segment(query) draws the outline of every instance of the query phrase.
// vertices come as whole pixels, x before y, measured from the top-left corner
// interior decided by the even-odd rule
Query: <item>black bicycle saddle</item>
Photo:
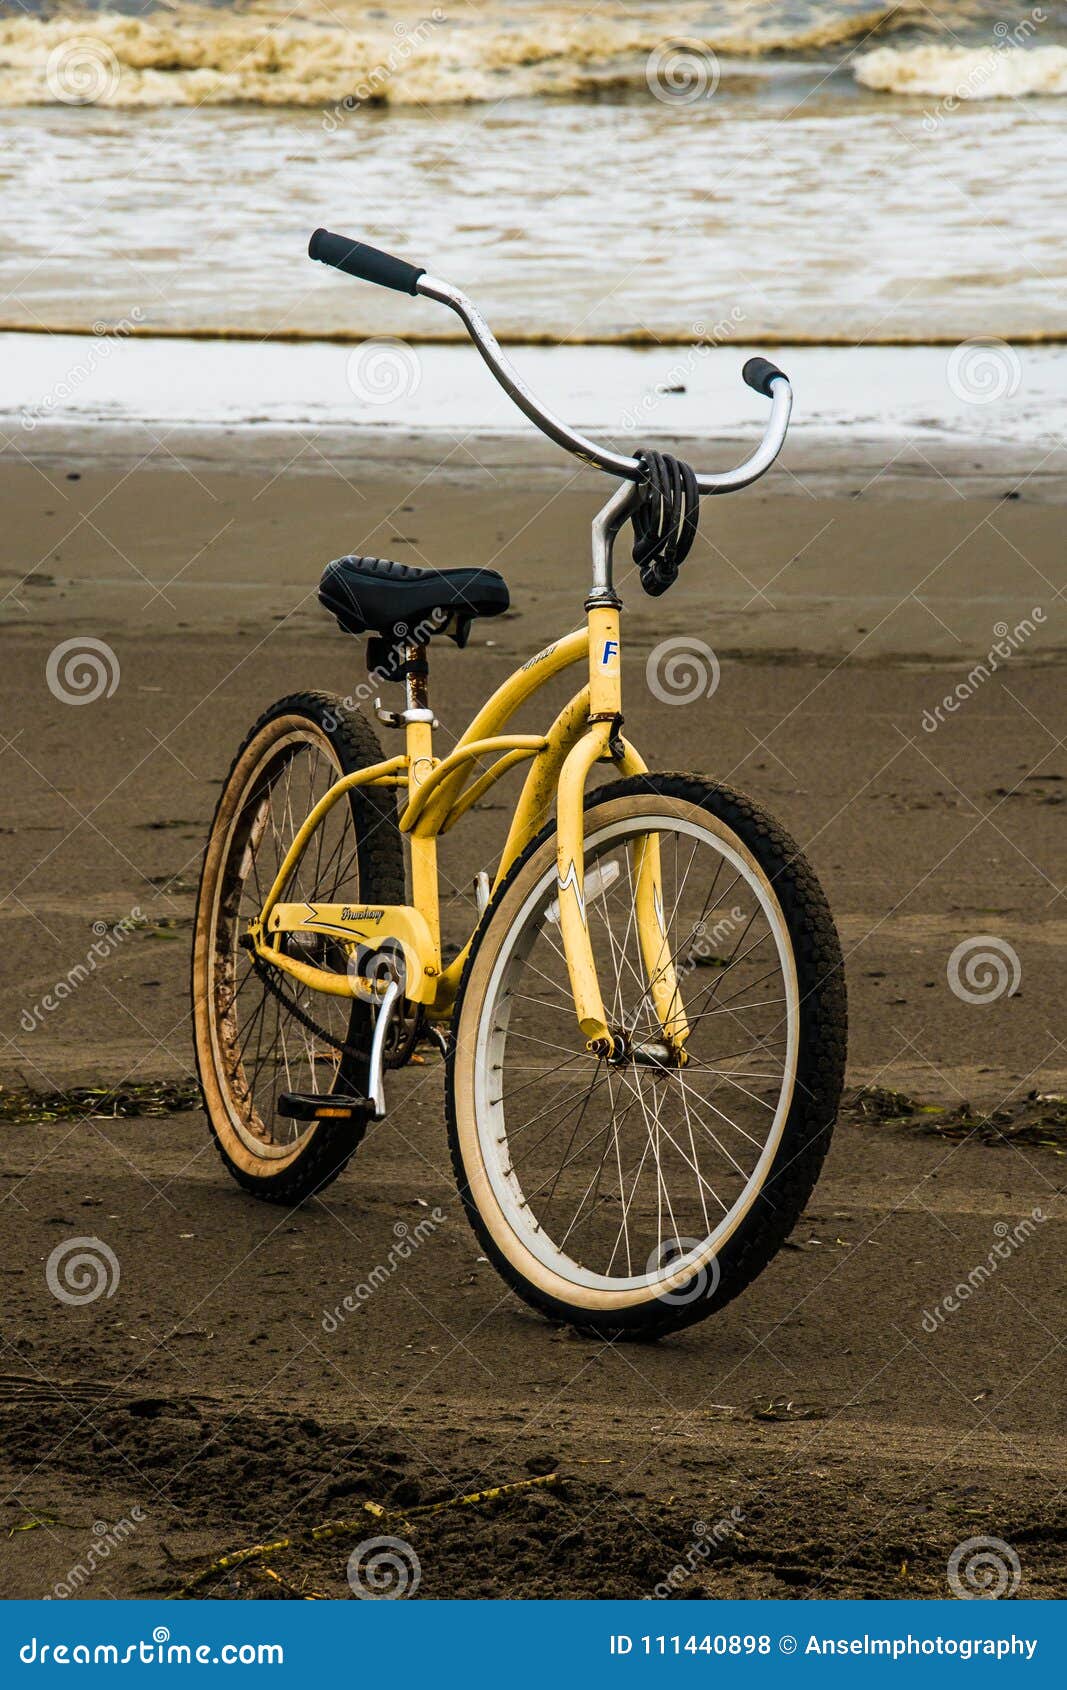
[[[319,587],[319,601],[334,615],[342,631],[356,635],[368,633],[386,639],[423,642],[436,633],[447,632],[463,647],[473,618],[500,614],[510,607],[508,584],[493,570],[471,567],[436,570],[373,557],[345,556],[326,565]]]

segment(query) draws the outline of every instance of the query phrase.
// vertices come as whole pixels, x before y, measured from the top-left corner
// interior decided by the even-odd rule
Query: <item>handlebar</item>
[[[643,478],[644,469],[637,459],[606,449],[570,427],[538,400],[507,358],[480,311],[465,294],[421,268],[363,243],[319,229],[310,237],[309,256],[367,281],[445,304],[460,317],[488,368],[519,409],[550,439],[586,463],[633,483]],[[771,414],[761,443],[748,459],[731,471],[696,476],[701,495],[730,492],[752,484],[772,466],[784,443],[792,406],[792,390],[786,374],[764,357],[749,358],[742,372],[745,383],[771,400]]]

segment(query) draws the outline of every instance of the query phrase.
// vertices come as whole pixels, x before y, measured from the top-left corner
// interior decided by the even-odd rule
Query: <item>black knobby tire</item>
[[[366,1118],[345,1122],[317,1122],[302,1133],[292,1155],[258,1152],[251,1121],[262,1119],[251,1096],[236,1102],[231,1061],[222,1060],[224,1015],[216,1006],[214,982],[225,963],[217,936],[227,889],[236,883],[244,813],[250,813],[257,787],[255,778],[274,746],[305,739],[319,753],[327,746],[338,776],[381,762],[382,750],[372,726],[334,694],[309,690],[283,698],[262,714],[241,745],[219,796],[204,857],[196,915],[192,973],[196,1060],[202,1095],[213,1138],[225,1165],[238,1184],[261,1199],[292,1206],[324,1188],[341,1173],[366,1131]],[[355,880],[343,895],[355,902],[404,903],[405,896],[404,858],[392,789],[354,787],[345,800],[354,830]],[[334,1031],[343,1043],[363,1052],[369,1046],[372,1007],[358,1000],[335,999]],[[343,1090],[358,1062],[346,1054],[332,1089]],[[306,1006],[320,1026],[327,1011],[316,992]],[[294,982],[286,975],[278,983],[291,996]],[[244,1115],[245,1138],[234,1125]]]
[[[751,798],[729,787],[689,774],[648,774],[598,787],[586,795],[587,837],[614,803],[639,797],[697,807],[722,824],[747,849],[773,890],[784,918],[796,970],[799,1029],[793,1093],[786,1122],[769,1173],[745,1217],[717,1257],[717,1273],[704,1293],[682,1303],[653,1299],[634,1308],[596,1312],[547,1293],[519,1269],[490,1229],[472,1190],[471,1131],[461,1132],[461,1115],[470,1116],[475,1093],[470,1078],[479,993],[484,993],[505,930],[514,920],[521,896],[543,870],[547,846],[554,857],[555,823],[548,824],[519,857],[485,913],[468,957],[453,1017],[446,1086],[449,1139],[456,1178],[469,1221],[486,1255],[519,1296],[549,1317],[600,1338],[652,1339],[687,1326],[717,1311],[744,1290],[771,1261],[797,1223],[813,1191],[829,1145],[843,1086],[847,1029],[846,989],[840,944],[826,898],[808,862],[786,831]]]

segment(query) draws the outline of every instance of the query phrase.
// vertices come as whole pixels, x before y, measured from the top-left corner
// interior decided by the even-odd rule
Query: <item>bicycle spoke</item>
[[[219,984],[217,1015],[234,1019],[228,1065],[251,1130],[271,1141],[290,1145],[307,1128],[297,1120],[277,1116],[278,1091],[322,1093],[335,1087],[340,1055],[262,984],[249,960],[236,950],[237,940],[262,907],[266,888],[272,884],[306,815],[339,777],[339,771],[316,740],[283,745],[274,763],[264,767],[249,802],[244,845],[235,856],[229,897],[232,962]],[[282,889],[283,899],[313,903],[336,902],[339,887],[351,888],[351,872],[360,850],[350,805],[343,798],[323,818]],[[315,1020],[341,1038],[347,1037],[353,1011],[351,999],[321,995],[290,980],[300,1006]],[[335,967],[329,941],[308,932],[299,936],[297,955],[308,956],[320,966]]]
[[[782,1014],[789,994],[770,982],[783,980],[776,933],[777,905],[727,857],[710,831],[682,832],[657,819],[657,827],[609,838],[585,866],[586,884],[600,869],[602,882],[587,904],[587,917],[609,1027],[625,1032],[630,1043],[608,1063],[601,1059],[592,1075],[582,1071],[583,1052],[566,1050],[562,1020],[574,1014],[563,935],[546,913],[558,894],[553,873],[500,983],[495,1014],[500,1083],[489,1093],[499,1143],[507,1145],[505,1178],[523,1217],[563,1255],[608,1280],[650,1273],[669,1277],[677,1251],[716,1234],[751,1180],[779,1112],[789,1045]],[[637,917],[638,841],[657,846],[662,939],[657,955],[646,962]],[[722,967],[683,1004],[694,944],[711,929],[717,938],[731,900],[742,904]],[[683,1063],[655,1059],[663,1035],[653,993],[673,973],[689,1026]],[[623,869],[604,882],[613,861]]]

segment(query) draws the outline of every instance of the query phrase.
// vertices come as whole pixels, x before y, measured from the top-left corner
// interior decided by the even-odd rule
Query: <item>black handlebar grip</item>
[[[416,266],[374,247],[320,228],[311,235],[308,251],[311,258],[372,283],[414,295],[420,278],[425,273],[424,268]]]
[[[742,374],[745,382],[749,387],[768,398],[773,397],[771,384],[778,377],[786,379],[782,370],[761,355],[748,360],[744,366]]]

